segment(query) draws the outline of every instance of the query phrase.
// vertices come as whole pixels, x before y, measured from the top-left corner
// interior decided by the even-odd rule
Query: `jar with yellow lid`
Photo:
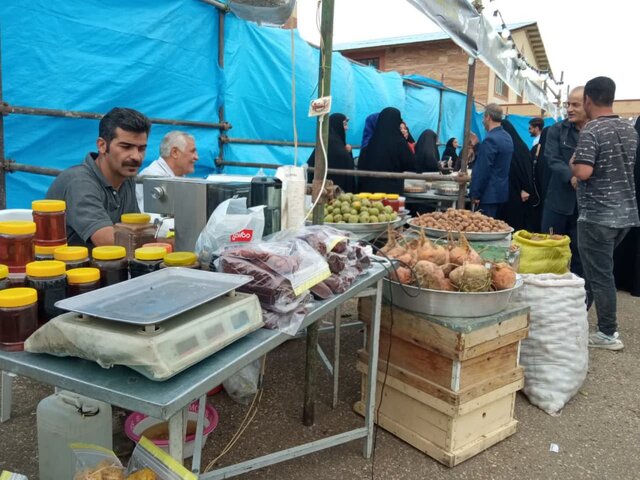
[[[375,193],[371,195],[369,199],[372,201],[382,201],[385,197],[386,199],[386,193]]]
[[[100,270],[101,280],[101,287],[112,285],[127,280],[129,275],[128,268],[128,261],[125,248],[121,246],[102,246],[93,248],[92,253],[92,259],[91,266]]]
[[[175,267],[179,267],[196,269],[200,269],[200,264],[197,257],[195,253],[191,252],[174,252],[169,254],[166,254],[160,268]]]
[[[53,253],[54,259],[65,263],[68,270],[72,269],[89,267],[91,262],[90,263],[89,253],[87,247],[79,246],[63,246],[55,248]]]
[[[62,262],[53,260],[28,263],[26,267],[26,287],[34,288],[38,294],[38,318],[40,326],[56,316],[60,315],[63,311],[55,307],[55,303],[60,300],[66,298],[66,289],[67,285],[66,274],[66,265]]]
[[[66,202],[62,200],[45,199],[47,200],[38,200],[32,202],[32,212],[33,220],[36,225],[35,241],[36,245],[47,246],[58,246],[66,244],[67,240],[66,227]]]
[[[38,311],[37,307],[38,297],[35,289],[22,287],[24,288],[11,288],[0,291],[0,349],[11,351],[19,351],[23,350],[24,341],[38,328]]]
[[[9,279],[9,271],[7,266],[5,265],[0,264],[0,290],[3,290],[11,287],[11,283]]]
[[[58,248],[62,248],[58,246],[44,246],[36,244],[34,248],[35,256],[35,261],[54,260],[54,251]]]
[[[374,194],[367,192],[362,192],[357,194],[357,197],[361,199],[370,199],[370,197]]]
[[[142,247],[146,243],[154,242],[156,233],[156,226],[150,223],[151,218],[149,214],[141,213],[129,213],[121,215],[121,222],[115,224],[114,229],[115,245],[121,246],[126,249],[127,258],[130,259],[134,257],[135,249]]]
[[[172,253],[173,251],[173,246],[171,243],[165,242],[150,242],[152,243],[147,243],[142,246],[145,247],[161,247],[165,249],[167,254],[168,253]]]
[[[34,250],[34,237],[36,230],[36,223],[29,221],[6,221],[0,222],[0,264],[4,264],[8,267],[10,274],[24,274],[26,264],[35,261]]]
[[[89,292],[100,288],[100,270],[96,268],[75,268],[73,269],[67,270],[67,298]]]
[[[131,278],[133,278],[159,270],[162,262],[167,253],[166,248],[157,246],[155,247],[142,247],[135,250],[135,258],[129,262],[129,269]]]

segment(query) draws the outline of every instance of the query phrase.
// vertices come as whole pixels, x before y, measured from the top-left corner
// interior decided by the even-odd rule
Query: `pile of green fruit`
[[[397,213],[393,210],[391,206],[384,206],[382,202],[359,198],[357,195],[350,193],[343,193],[324,207],[324,223],[349,223],[353,224],[360,223],[369,223],[390,222],[397,219]]]

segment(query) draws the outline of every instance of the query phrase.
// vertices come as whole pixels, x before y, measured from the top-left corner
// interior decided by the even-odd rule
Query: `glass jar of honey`
[[[385,199],[383,199],[383,205],[387,206],[391,206],[394,211],[398,212],[400,208],[400,202],[399,197],[401,197],[397,194],[387,194]]]
[[[116,223],[114,227],[115,245],[121,246],[125,248],[127,258],[130,259],[134,257],[135,249],[142,247],[146,243],[154,242],[156,233],[156,227],[150,221],[150,215],[142,213],[128,213],[121,215],[121,223]]]
[[[66,289],[67,285],[66,276],[66,265],[62,262],[53,260],[28,263],[26,267],[26,287],[33,288],[37,291],[38,297],[38,320],[40,326],[47,322],[52,318],[61,314],[63,311],[55,307],[55,303],[60,300],[66,298]]]
[[[96,247],[92,250],[92,259],[91,266],[100,270],[101,281],[100,283],[101,287],[105,287],[111,285],[127,280],[129,275],[128,266],[128,261],[126,257],[126,251],[124,247],[120,246],[102,246]]]
[[[71,297],[92,291],[100,288],[100,270],[96,268],[76,268],[67,270],[67,297]]]
[[[162,262],[167,253],[165,247],[142,247],[135,250],[135,258],[129,261],[129,269],[131,278],[133,278],[159,270]]]
[[[11,288],[0,291],[0,349],[11,351],[23,351],[24,342],[38,327],[38,312],[37,305],[38,297],[35,288]]]
[[[11,288],[11,283],[9,277],[9,271],[7,266],[5,265],[0,264],[0,290],[5,290],[3,289]]]
[[[72,269],[89,267],[91,262],[89,257],[88,248],[81,246],[64,246],[60,247],[56,247],[53,253],[54,259],[65,263],[68,270]]]
[[[189,268],[194,269],[200,269],[200,264],[197,257],[195,253],[191,252],[174,252],[169,254],[166,254],[160,268],[177,267]]]
[[[35,261],[34,250],[34,237],[36,230],[36,223],[28,221],[19,221],[10,221],[0,222],[0,263],[7,266],[11,274],[24,274],[26,264]]]
[[[54,250],[60,247],[54,246],[42,246],[36,244],[34,248],[35,256],[35,261],[54,260]]]
[[[33,220],[36,224],[35,243],[42,246],[58,246],[66,244],[67,240],[66,227],[66,203],[62,200],[53,200],[48,199],[44,200],[32,201],[32,212]]]

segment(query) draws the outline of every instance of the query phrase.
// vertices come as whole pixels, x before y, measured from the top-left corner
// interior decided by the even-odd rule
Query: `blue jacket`
[[[509,170],[514,149],[513,142],[510,136],[502,127],[498,126],[489,131],[483,142],[479,145],[472,172],[472,178],[470,188],[470,198],[479,199],[482,204],[498,204],[507,202],[509,193]]]
[[[544,205],[553,212],[563,215],[572,215],[577,214],[576,205],[576,192],[570,182],[573,174],[569,165],[569,161],[575,150],[579,135],[579,131],[567,119],[550,127],[547,136],[545,147],[544,160],[551,173]]]

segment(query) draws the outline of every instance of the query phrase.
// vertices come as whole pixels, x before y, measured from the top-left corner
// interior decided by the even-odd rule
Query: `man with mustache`
[[[122,213],[139,213],[136,197],[135,178],[144,158],[151,124],[148,118],[139,112],[128,108],[114,108],[100,120],[97,144],[98,152],[89,152],[82,164],[70,168],[61,173],[52,184],[47,193],[46,198],[64,200],[66,204],[67,239],[69,245],[78,245],[90,247],[114,244],[114,224],[119,222]]]

